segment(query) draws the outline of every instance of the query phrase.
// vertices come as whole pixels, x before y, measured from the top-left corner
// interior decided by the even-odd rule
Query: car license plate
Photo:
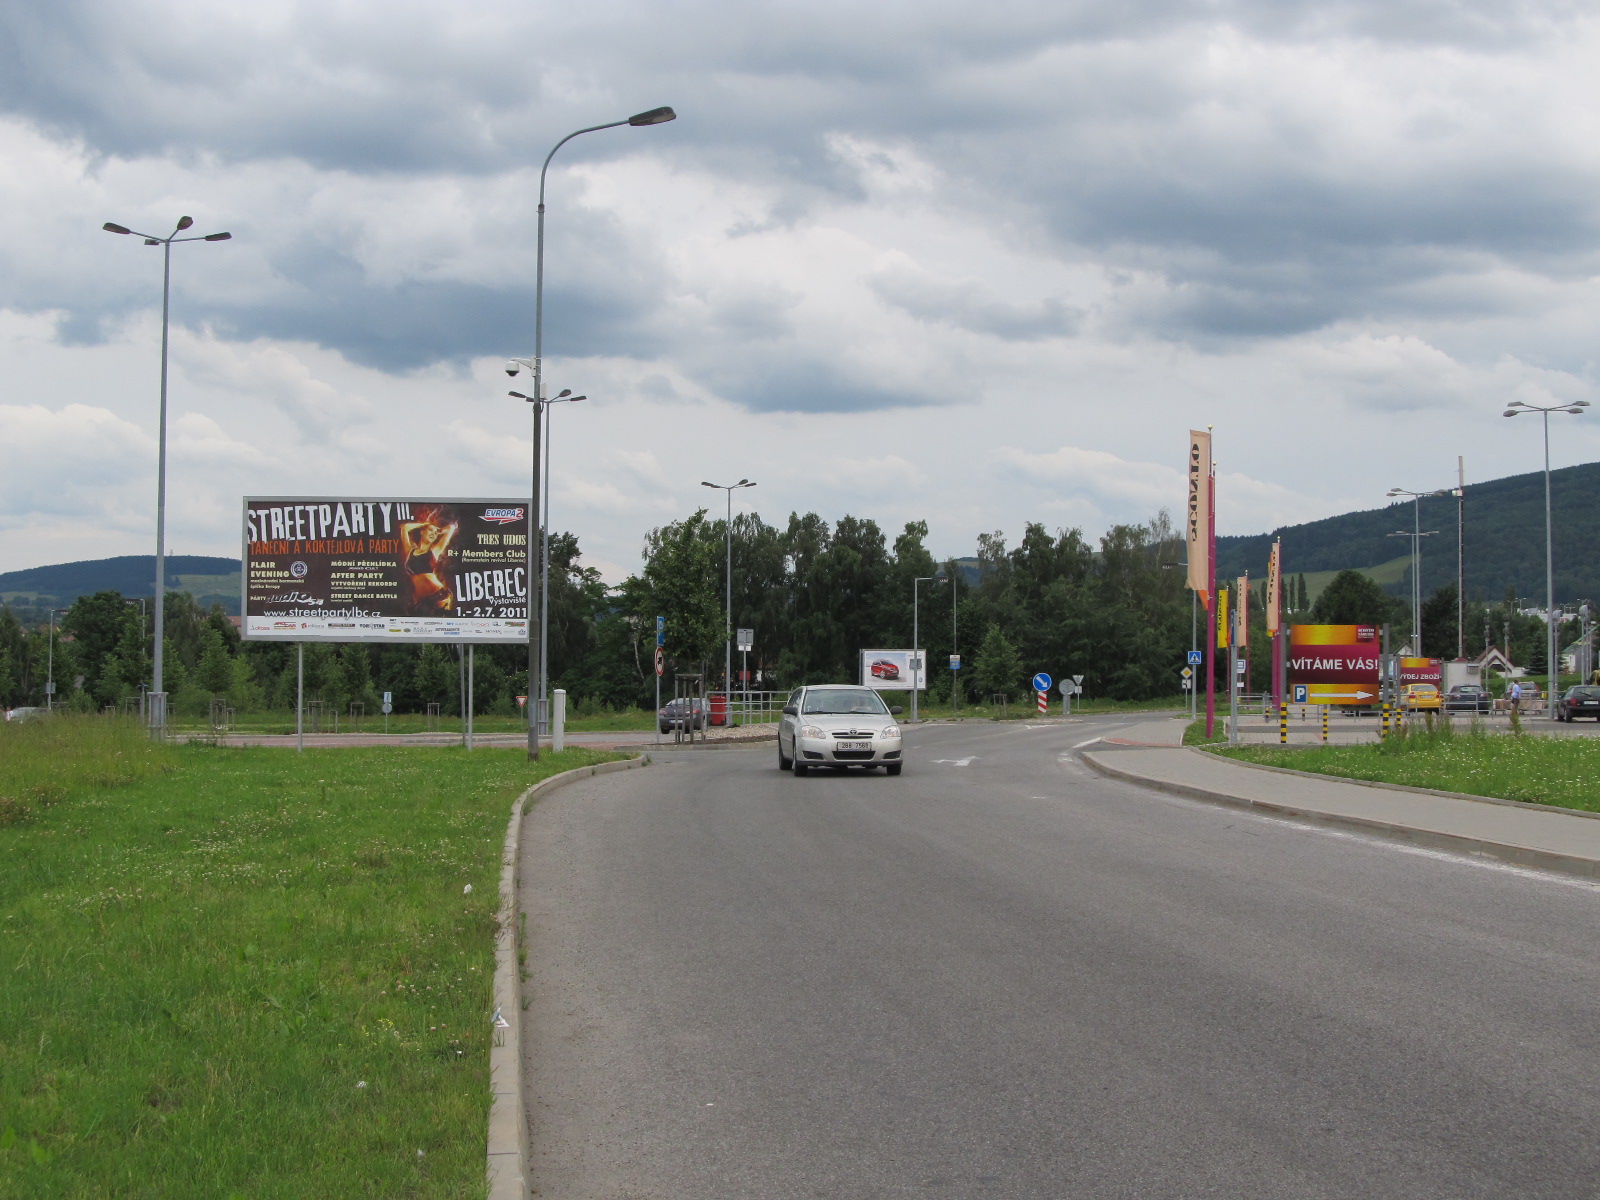
[[[870,741],[841,741],[836,743],[836,751],[870,751],[872,745]]]

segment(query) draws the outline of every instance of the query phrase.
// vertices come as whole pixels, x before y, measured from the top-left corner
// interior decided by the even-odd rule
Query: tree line
[[[1055,531],[1030,522],[1013,546],[1000,531],[979,536],[975,567],[931,555],[926,522],[909,522],[892,539],[872,520],[848,515],[831,524],[814,513],[792,514],[781,527],[744,513],[728,524],[702,510],[645,535],[642,570],[613,588],[583,563],[575,534],[551,535],[550,678],[580,708],[649,708],[653,703],[656,617],[664,617],[668,683],[676,672],[700,674],[710,689],[723,686],[725,550],[732,532],[732,625],[755,630],[748,664],[751,690],[784,690],[801,684],[856,679],[861,650],[910,648],[913,634],[913,594],[932,701],[973,703],[1001,693],[1016,701],[1029,694],[1032,674],[1083,675],[1086,695],[1123,701],[1176,696],[1191,636],[1203,647],[1210,631],[1185,586],[1184,544],[1165,511],[1144,524],[1118,524],[1092,543],[1077,529]],[[186,592],[169,592],[166,603],[164,673],[170,708],[178,716],[201,716],[216,698],[241,711],[292,710],[296,694],[294,646],[245,640],[219,606],[204,611]],[[109,591],[78,598],[61,619],[53,648],[56,704],[82,711],[133,704],[151,679],[151,616],[146,605]],[[460,646],[308,643],[305,650],[305,696],[346,713],[354,703],[375,714],[383,692],[391,692],[397,712],[461,710]],[[1390,624],[1402,639],[1410,626],[1409,608],[1361,573],[1347,570],[1310,603],[1302,575],[1285,579],[1286,620]],[[8,706],[42,704],[51,651],[47,625],[21,622],[9,608],[0,608],[0,697]],[[1509,643],[1514,662],[1543,668],[1543,623],[1521,615],[1510,597],[1497,605],[1468,605],[1467,653]],[[473,710],[510,716],[527,688],[525,647],[477,647]],[[1447,584],[1423,605],[1424,653],[1455,656],[1456,592]],[[1265,582],[1252,585],[1251,652],[1265,654]],[[951,653],[963,656],[960,672],[946,669]],[[734,653],[735,689],[742,656]]]

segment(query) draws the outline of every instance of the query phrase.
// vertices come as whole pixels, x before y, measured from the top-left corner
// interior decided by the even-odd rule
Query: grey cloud
[[[946,280],[903,266],[878,271],[868,278],[869,287],[884,301],[921,320],[951,325],[974,332],[988,334],[1008,340],[1031,341],[1071,334],[1079,325],[1082,313],[1054,297],[1028,303],[1018,303],[994,296],[987,286],[976,280]]]

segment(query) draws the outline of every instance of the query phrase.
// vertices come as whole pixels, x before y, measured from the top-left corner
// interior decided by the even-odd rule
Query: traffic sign
[[[1051,687],[1053,682],[1051,676],[1045,672],[1038,672],[1033,678],[1033,686],[1036,691],[1047,692]]]
[[[664,675],[664,670],[665,662],[663,649],[658,647],[655,653],[655,672],[658,677]]]
[[[1058,690],[1064,695],[1072,695],[1076,689],[1076,685],[1068,678],[1063,678],[1058,685]]]
[[[1192,668],[1186,666],[1181,673],[1182,677],[1186,680],[1190,679],[1194,673]]]
[[[527,700],[527,695],[518,695],[515,697],[518,708],[525,707]]]
[[[741,652],[747,652],[753,649],[754,635],[754,629],[737,629],[736,648]]]
[[[382,696],[383,703],[388,704],[392,703],[392,692],[388,691],[385,691]]]
[[[958,654],[951,654],[949,657],[949,666],[952,671],[959,671],[961,668],[961,656]]]
[[[1248,664],[1248,660],[1242,658],[1235,661],[1235,671],[1237,675],[1245,675]]]
[[[1295,684],[1293,687],[1293,702],[1302,704],[1307,702],[1308,698],[1308,685],[1304,684]]]
[[[1194,681],[1187,678],[1181,681],[1183,690],[1187,691],[1193,688]]]
[[[1199,650],[1191,650],[1187,652],[1187,663],[1191,666],[1197,666],[1203,664],[1203,652]]]
[[[658,647],[663,647],[665,635],[665,617],[659,614],[656,619],[656,643]]]
[[[391,701],[385,700],[381,706],[382,713],[387,716],[392,712],[393,707]]]
[[[1082,685],[1085,676],[1080,674],[1072,677],[1075,685]]]

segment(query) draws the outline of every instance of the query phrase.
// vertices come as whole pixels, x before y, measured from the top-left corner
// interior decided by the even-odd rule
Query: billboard
[[[245,498],[243,520],[242,634],[247,638],[292,641],[462,642],[491,643],[523,642],[528,636],[529,503],[518,499]]]
[[[1378,703],[1381,649],[1378,629],[1372,626],[1295,624],[1290,627],[1288,678],[1290,698],[1297,703],[1349,705],[1370,705]]]
[[[1443,681],[1443,660],[1434,658],[1402,657],[1398,661],[1398,676],[1400,684],[1417,683],[1430,683],[1441,688]]]
[[[880,690],[908,691],[913,689],[912,650],[862,650],[860,654],[860,675],[862,685]],[[915,681],[915,690],[923,691],[927,690],[927,651],[919,652],[923,663]]]

